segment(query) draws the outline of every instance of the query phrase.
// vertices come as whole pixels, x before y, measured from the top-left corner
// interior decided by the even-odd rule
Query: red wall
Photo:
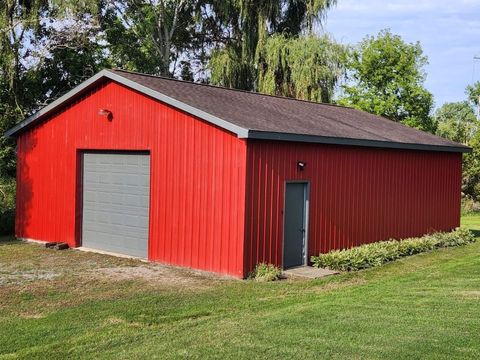
[[[224,273],[239,277],[243,276],[244,221],[246,155],[246,143],[232,134],[144,96],[115,83],[109,82],[89,93],[50,120],[22,134],[17,141],[18,172],[16,233],[18,237],[52,241],[66,241],[72,246],[79,246],[79,232],[81,221],[81,212],[76,195],[77,177],[80,167],[78,154],[80,149],[132,150],[149,150],[151,157],[151,191],[149,243],[149,258],[153,260]],[[112,123],[97,114],[100,108],[110,109],[114,115]]]
[[[260,261],[282,265],[284,183],[288,180],[306,180],[310,182],[310,195],[308,239],[308,256],[335,249],[340,249],[374,241],[422,235],[435,230],[448,230],[459,226],[460,210],[461,168],[462,155],[458,153],[448,153],[402,150],[392,150],[373,148],[296,143],[248,141],[247,168],[245,271],[249,271]],[[297,170],[297,161],[304,161],[308,164],[303,172]]]

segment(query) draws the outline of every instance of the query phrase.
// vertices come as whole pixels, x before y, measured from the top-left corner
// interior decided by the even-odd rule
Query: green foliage
[[[211,10],[219,25],[216,31],[222,34],[228,33],[228,39],[214,42],[216,46],[208,65],[211,73],[211,80],[213,84],[248,90],[257,90],[257,81],[262,70],[262,62],[265,55],[268,38],[275,35],[282,35],[286,38],[293,38],[306,30],[308,34],[312,34],[313,24],[321,20],[327,10],[336,5],[336,0],[301,0],[297,1],[285,0],[272,0],[257,2],[242,0],[234,0],[230,1],[215,1],[211,3]]]
[[[48,1],[1,1],[0,6],[0,178],[15,176],[14,143],[10,140],[4,138],[2,134],[25,115],[25,103],[31,101],[30,93],[25,91],[28,86],[25,78],[21,78],[20,73],[23,69],[22,58],[22,52],[25,41],[31,39],[33,35],[39,33],[41,28],[40,19],[40,14],[46,10]]]
[[[15,183],[13,179],[8,179],[8,180],[0,178],[0,235],[9,235],[14,233],[15,209]]]
[[[466,91],[467,97],[468,95],[468,100],[473,104],[478,107],[480,104],[479,105],[480,99],[480,81],[478,81],[471,85],[467,86]]]
[[[260,52],[258,61],[259,65],[258,85],[257,90],[264,93],[278,95],[319,102],[332,102],[333,94],[338,81],[344,72],[343,64],[346,51],[343,46],[334,42],[327,36],[320,37],[312,36],[288,38],[283,35],[276,35],[269,38]]]
[[[0,178],[7,179],[15,177],[15,160],[14,141],[3,136],[4,132],[46,103],[58,97],[105,66],[104,49],[100,44],[95,15],[97,8],[97,1],[92,0],[78,1],[50,1],[38,0],[36,1],[8,1],[0,2]]]
[[[449,233],[436,233],[419,238],[412,238],[401,240],[393,240],[371,243],[344,250],[335,250],[328,253],[317,256],[313,256],[311,260],[314,266],[330,268],[330,269],[344,271],[354,271],[379,266],[385,263],[407,256],[420,253],[439,248],[465,245],[476,241],[474,234],[469,230],[461,228]]]
[[[464,143],[472,148],[472,152],[464,155],[462,179],[462,187],[464,206],[462,206],[462,211],[470,211],[480,199],[480,121],[476,117],[474,113],[474,107],[478,102],[478,98],[477,94],[480,94],[480,81],[475,84],[467,87],[466,91],[468,98],[465,102],[447,103],[437,110],[435,115],[438,125],[437,134],[451,140]]]
[[[461,211],[462,215],[468,215],[480,213],[480,202],[478,202],[473,199],[469,196],[463,196],[461,202]]]
[[[472,136],[468,140],[467,144],[472,148],[472,152],[464,155],[462,192],[476,202],[480,201],[480,125],[480,120],[477,120],[476,125],[476,130]],[[480,82],[476,82],[466,88],[466,92],[471,105],[477,107],[477,111],[480,110],[480,106],[479,102],[480,96]]]
[[[473,138],[472,138],[468,144],[472,149],[471,153],[464,154],[463,170],[462,189],[463,193],[477,201],[480,201],[480,131],[477,131]]]
[[[212,53],[208,66],[210,70],[210,82],[217,85],[240,89],[253,89],[255,80],[254,77],[254,68],[252,63],[245,61],[233,47],[215,49]]]
[[[250,275],[250,278],[256,281],[262,282],[275,281],[280,279],[282,275],[282,270],[272,264],[258,263],[255,268]]]
[[[435,123],[430,115],[433,104],[433,95],[424,88],[425,74],[423,68],[428,63],[419,43],[411,44],[404,42],[400,36],[392,34],[389,30],[383,30],[376,36],[366,37],[350,54],[347,64],[349,72],[349,82],[343,86],[344,93],[338,103],[353,107],[386,117],[409,126],[430,132],[435,132]]]
[[[3,135],[7,130],[14,126],[17,121],[21,119],[21,115],[13,109],[2,99],[0,94],[0,178],[13,178],[15,175],[15,144],[13,140],[5,138]],[[0,79],[0,87],[3,85]]]
[[[172,76],[176,68],[175,64],[183,51],[195,45],[197,19],[195,15],[195,7],[200,6],[201,1],[186,0],[172,1],[159,0],[155,1],[114,0],[106,3],[105,12],[102,18],[102,27],[105,32],[108,45],[110,59],[114,66],[130,70],[165,76]]]
[[[435,112],[435,119],[438,123],[437,132],[436,130],[437,135],[447,138],[460,143],[468,144],[478,131],[480,123],[476,118],[473,110],[471,106],[466,100],[462,102],[450,103],[446,103]]]

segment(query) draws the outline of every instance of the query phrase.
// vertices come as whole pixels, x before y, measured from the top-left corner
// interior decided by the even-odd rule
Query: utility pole
[[[480,120],[480,96],[479,94],[477,101],[477,119]],[[476,60],[480,60],[480,55],[476,55],[473,57],[474,65],[474,70],[475,68],[475,62]]]

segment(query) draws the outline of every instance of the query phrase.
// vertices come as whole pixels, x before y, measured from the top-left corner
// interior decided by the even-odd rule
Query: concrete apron
[[[297,267],[291,268],[284,270],[284,274],[289,277],[300,277],[312,279],[316,279],[321,278],[332,275],[338,274],[340,272],[332,270],[323,268],[319,268],[310,266],[301,266]]]

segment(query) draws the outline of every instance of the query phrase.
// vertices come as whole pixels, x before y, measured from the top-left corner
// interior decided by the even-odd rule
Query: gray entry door
[[[121,153],[84,153],[83,158],[83,209],[82,232],[82,246],[90,248],[145,258],[148,257],[149,200],[150,188],[150,156],[145,154]]]
[[[287,183],[285,193],[284,228],[283,264],[285,268],[303,265],[305,264],[306,250],[306,224],[307,202],[307,183]]]

